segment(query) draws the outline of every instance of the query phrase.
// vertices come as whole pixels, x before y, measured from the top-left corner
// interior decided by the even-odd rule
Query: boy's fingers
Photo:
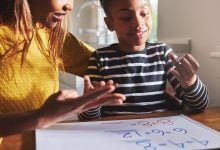
[[[115,87],[113,86],[107,86],[103,88],[89,93],[89,94],[84,95],[78,98],[77,99],[78,105],[83,105],[90,102],[100,98],[102,96],[109,93],[113,92],[115,89]]]
[[[90,76],[85,75],[84,78],[84,93],[86,93],[90,91],[94,88],[89,77]]]
[[[172,59],[170,60],[174,63],[178,63],[179,59],[177,55],[175,54],[173,53],[175,52],[170,52],[168,55],[168,59]]]
[[[186,58],[182,58],[181,60],[181,64],[182,68],[181,72],[180,72],[182,76],[189,75],[193,74],[195,72],[192,66],[188,61]]]
[[[194,66],[185,58],[184,57],[183,64],[182,62],[184,69],[185,67],[185,72],[182,73],[184,73],[191,76],[192,75],[196,73],[197,71],[196,67],[195,69]]]
[[[84,88],[87,89],[93,88],[91,81],[88,75],[85,75],[84,78]]]
[[[185,57],[192,66],[194,69],[195,70],[197,71],[199,69],[200,65],[199,64],[193,56],[189,54],[188,53]]]
[[[96,82],[98,81],[92,81],[92,85],[93,85],[95,89],[104,87],[106,84],[104,81]]]
[[[175,67],[174,67],[169,70],[177,79],[179,82],[181,80],[181,76],[179,72],[177,71]]]
[[[107,85],[114,85],[114,81],[112,80],[108,80],[107,83]]]
[[[175,67],[179,70],[181,69],[181,64],[179,59],[177,55],[172,52],[168,54],[168,58],[171,59],[172,62]]]

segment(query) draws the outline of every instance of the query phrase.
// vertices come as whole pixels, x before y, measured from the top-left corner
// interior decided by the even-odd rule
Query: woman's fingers
[[[78,91],[72,90],[62,90],[58,92],[58,95],[57,100],[59,101],[60,99],[60,101],[64,100],[68,98],[75,98],[79,96],[77,92]]]
[[[120,94],[114,94],[110,93],[115,90],[115,85],[110,85],[112,86],[106,86],[102,88],[91,92],[82,96],[78,97],[77,92],[73,90],[63,90],[51,95],[40,109],[39,112],[44,120],[44,124],[47,125],[51,124],[51,123],[60,121],[64,119],[69,116],[73,115],[73,114],[82,112],[89,109],[89,108],[96,107],[107,104],[121,104],[125,98],[125,96]]]
[[[109,94],[104,96],[99,99],[97,99],[89,103],[84,107],[83,111],[85,111],[89,109],[95,108],[99,106],[108,105],[119,105],[123,103],[124,100],[125,102],[125,98],[126,99],[124,95],[116,93],[112,94]]]
[[[119,104],[123,103],[123,101],[127,98],[122,94],[116,93],[112,94],[108,94],[100,98],[93,102],[96,104],[109,105],[111,105]]]

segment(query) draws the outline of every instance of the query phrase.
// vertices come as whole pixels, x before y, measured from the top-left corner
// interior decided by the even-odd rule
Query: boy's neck
[[[144,44],[138,46],[130,45],[124,45],[119,43],[116,45],[116,49],[120,51],[127,52],[136,52],[141,51],[145,49],[146,45]]]

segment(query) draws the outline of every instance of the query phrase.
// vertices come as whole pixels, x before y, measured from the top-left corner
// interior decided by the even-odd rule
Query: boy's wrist
[[[194,91],[194,90],[197,86],[199,78],[197,77],[199,76],[196,76],[196,80],[195,81],[192,85],[185,88],[183,86],[183,91],[186,93],[193,91]]]
[[[181,85],[183,89],[188,90],[186,89],[191,89],[193,86],[193,84],[194,86],[197,80],[197,75],[194,75],[192,79],[186,82],[183,82]]]

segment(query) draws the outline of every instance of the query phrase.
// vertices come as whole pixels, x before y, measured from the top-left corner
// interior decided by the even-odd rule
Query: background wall
[[[191,40],[191,52],[193,56],[197,59],[200,64],[199,76],[207,86],[210,92],[210,101],[209,106],[220,106],[220,59],[214,59],[210,57],[210,53],[214,51],[220,52],[220,20],[219,16],[220,12],[219,5],[220,7],[220,0],[159,0],[158,13],[159,17],[158,24],[158,39],[184,39],[186,38]]]

